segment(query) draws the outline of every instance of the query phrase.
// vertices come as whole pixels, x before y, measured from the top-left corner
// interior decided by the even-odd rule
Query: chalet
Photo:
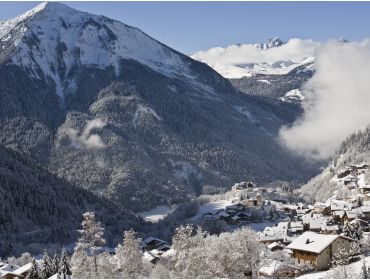
[[[295,222],[290,222],[288,232],[294,234],[298,233],[302,233],[304,230],[303,222],[301,221],[293,221]]]
[[[240,217],[238,218],[242,221],[251,221],[252,217],[253,216],[249,213],[243,212],[239,213],[235,216]]]
[[[366,219],[370,219],[370,205],[366,205],[361,207],[361,211],[364,216]]]
[[[350,204],[343,201],[335,200],[336,201],[332,201],[330,205],[331,212],[338,211],[340,211],[351,210],[352,206]]]
[[[322,226],[322,227],[320,232],[324,234],[337,234],[339,231],[339,226],[337,225],[326,225]]]
[[[219,211],[221,212],[218,212],[215,216],[216,219],[221,220],[225,220],[230,217],[230,214],[229,214],[224,211]]]
[[[340,169],[337,173],[337,178],[343,178],[351,174],[352,170],[352,168],[343,168],[345,169]]]
[[[359,188],[363,194],[368,193],[370,190],[370,185],[366,185],[368,184],[364,185],[363,185],[359,187]]]
[[[344,248],[348,248],[350,241],[349,239],[342,236],[336,235],[328,235],[320,234],[309,231],[304,233],[293,241],[287,248],[293,250],[293,256],[297,265],[302,264],[309,264],[313,265],[316,271],[329,268],[333,256],[337,253],[339,249]]]
[[[346,212],[341,210],[339,211],[334,211],[332,214],[332,215],[334,222],[344,224],[345,220],[345,218]]]
[[[349,211],[345,213],[347,214],[346,221],[348,222],[352,221],[358,218],[359,216],[359,214],[357,212],[353,211]]]
[[[241,222],[241,218],[237,215],[236,215],[232,217],[231,218],[229,221],[230,224],[235,225],[239,224]]]
[[[347,182],[347,183],[345,182],[346,187],[351,190],[354,189],[358,188],[359,187],[357,182]]]
[[[351,175],[347,175],[349,176],[344,177],[343,182],[346,186],[347,185],[352,182],[358,182],[358,180],[357,176]]]
[[[162,246],[166,244],[167,246],[168,244],[167,242],[160,239],[159,239],[152,237],[148,237],[148,238],[141,242],[141,246],[144,251],[150,251],[154,249],[157,249]]]
[[[147,252],[149,251],[145,252],[144,251],[143,258],[149,262],[150,262],[153,264],[159,263],[157,262],[160,260],[159,256],[156,255],[151,252]]]
[[[267,246],[269,250],[270,249],[273,252],[278,251],[282,251],[286,246],[280,242],[275,242],[271,243]]]
[[[259,242],[260,242],[264,244],[271,244],[275,242],[283,242],[285,238],[284,236],[280,235],[268,236],[270,235],[263,235],[259,237]]]
[[[22,278],[26,278],[28,274],[32,268],[32,262],[28,263],[27,264],[20,267],[13,271],[14,274],[22,276]]]
[[[315,203],[313,210],[311,211],[312,213],[326,215],[330,215],[331,211],[330,205],[328,205],[321,203]]]
[[[14,273],[16,272],[5,271],[0,277],[0,279],[21,279],[26,278],[21,275]]]
[[[367,169],[368,168],[368,164],[366,162],[362,162],[362,163],[354,165],[356,168],[357,169],[361,170],[362,169]]]

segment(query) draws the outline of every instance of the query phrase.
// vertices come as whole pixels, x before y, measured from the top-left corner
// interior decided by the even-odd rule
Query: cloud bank
[[[316,60],[316,71],[314,75],[306,84],[303,89],[303,95],[309,100],[304,106],[304,115],[290,127],[283,127],[280,132],[280,139],[289,148],[301,154],[318,159],[326,159],[333,155],[334,151],[344,139],[352,133],[364,128],[370,124],[370,40],[356,43],[346,43],[335,41],[331,41],[324,44],[317,49],[315,54]]]
[[[300,63],[309,57],[313,56],[316,49],[320,44],[311,40],[291,39],[288,42],[279,47],[275,47],[267,49],[261,49],[252,44],[232,45],[225,48],[219,47],[212,48],[208,50],[195,52],[191,57],[195,59],[206,63],[225,77],[230,78],[238,78],[249,75],[254,72],[261,72],[273,70],[273,64],[280,61],[289,61],[295,64]],[[269,64],[265,66],[270,68],[260,68],[250,69],[254,66],[247,64]]]

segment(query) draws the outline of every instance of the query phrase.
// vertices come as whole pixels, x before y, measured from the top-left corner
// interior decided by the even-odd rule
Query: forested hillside
[[[78,226],[81,222],[82,213],[94,210],[103,222],[104,226],[108,229],[107,234],[109,241],[113,241],[113,237],[118,238],[123,229],[134,228],[138,229],[142,221],[125,209],[112,204],[102,197],[98,197],[89,191],[74,186],[59,178],[17,153],[0,145],[0,251],[0,255],[17,254],[24,250],[23,246],[31,246],[27,249],[32,252],[42,251],[43,246],[38,247],[37,243],[67,244],[76,239]]]

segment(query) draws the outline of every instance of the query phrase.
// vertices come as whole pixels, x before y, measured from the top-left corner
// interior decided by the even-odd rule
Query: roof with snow
[[[30,263],[32,262],[28,263],[25,265],[21,267],[20,267],[13,271],[13,273],[18,274],[22,274],[28,271],[32,268],[32,263]]]
[[[307,252],[311,252],[319,254],[320,253],[339,237],[339,235],[330,235],[318,234],[313,232],[307,231],[300,236],[295,239],[292,243],[287,246],[288,249],[305,251]]]

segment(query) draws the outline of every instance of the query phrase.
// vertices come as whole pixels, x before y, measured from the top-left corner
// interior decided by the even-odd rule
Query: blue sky
[[[156,39],[178,50],[188,54],[197,50],[206,49],[217,46],[225,46],[236,43],[248,43],[263,42],[272,37],[278,36],[284,40],[294,37],[322,41],[333,38],[345,38],[349,40],[360,40],[370,36],[370,2],[63,2],[74,8],[97,14],[102,14],[139,28]],[[0,20],[11,18],[34,7],[39,2],[0,2]]]

